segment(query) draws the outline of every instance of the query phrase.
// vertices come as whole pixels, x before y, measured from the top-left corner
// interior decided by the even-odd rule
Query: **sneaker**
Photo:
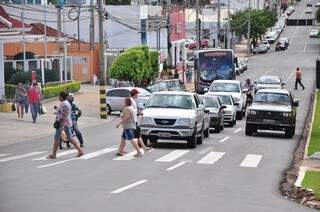
[[[138,153],[133,156],[134,157],[139,158],[137,157],[142,157],[142,154],[140,153]]]

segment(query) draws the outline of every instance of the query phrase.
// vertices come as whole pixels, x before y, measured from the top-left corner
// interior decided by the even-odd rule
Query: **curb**
[[[302,183],[305,176],[306,171],[308,171],[308,167],[302,166],[301,165],[300,169],[297,180],[296,179],[295,186],[298,187],[302,187]]]

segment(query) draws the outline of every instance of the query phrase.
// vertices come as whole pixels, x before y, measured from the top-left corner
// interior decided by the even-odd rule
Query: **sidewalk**
[[[15,112],[9,113],[0,113],[0,135],[1,133],[0,147],[3,146],[15,143],[19,143],[28,140],[40,137],[49,136],[48,139],[52,139],[51,134],[52,136],[54,132],[53,123],[55,118],[54,111],[53,107],[59,103],[57,98],[55,99],[45,100],[43,103],[44,107],[47,109],[48,113],[40,116],[37,120],[37,123],[33,124],[32,121],[30,112],[26,114],[23,121],[17,119],[17,115]],[[106,120],[100,119],[99,112],[99,86],[89,85],[81,85],[81,89],[79,93],[75,94],[75,100],[83,112],[82,116],[79,120],[80,129],[87,127],[109,122],[117,118],[117,116],[111,116]]]

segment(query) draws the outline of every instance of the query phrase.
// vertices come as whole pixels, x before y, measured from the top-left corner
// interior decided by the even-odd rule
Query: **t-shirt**
[[[137,105],[135,100],[131,97],[130,97],[132,105],[130,106],[132,106],[134,110],[134,115],[133,113],[134,117],[134,122],[137,123],[137,111],[138,113],[137,109]]]
[[[30,103],[39,103],[40,101],[40,97],[38,91],[35,87],[31,87],[28,92],[28,99]]]
[[[67,115],[67,119],[65,119],[65,126],[72,127],[71,111],[71,107],[70,103],[66,100],[62,102],[61,102],[59,106],[58,107],[56,116],[57,120],[61,120],[59,119],[63,118],[63,115],[66,111]]]
[[[134,118],[134,110],[133,106],[129,106],[129,107],[124,108],[120,117],[122,118],[127,117],[129,117],[129,119],[125,122],[122,124],[124,130],[125,129],[135,129],[136,127],[135,121]]]
[[[297,79],[301,79],[302,77],[302,71],[298,70],[300,71],[296,71],[296,77]]]

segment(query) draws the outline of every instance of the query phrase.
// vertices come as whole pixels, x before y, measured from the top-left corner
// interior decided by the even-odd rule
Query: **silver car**
[[[255,94],[258,90],[270,88],[277,89],[283,89],[286,84],[280,77],[281,76],[267,75],[262,75],[254,82],[255,86],[254,91],[255,89]]]
[[[128,87],[121,87],[119,88],[111,88],[107,90],[106,97],[107,109],[107,113],[110,114],[115,111],[121,111],[123,110],[124,100],[125,98],[130,96],[130,94],[131,90],[135,88],[136,89],[141,93],[138,94],[138,98],[136,101],[138,108],[142,109],[147,101],[149,97],[152,94],[146,90],[142,88]]]
[[[195,148],[197,144],[202,144],[203,137],[209,137],[209,126],[210,122],[209,111],[206,111],[202,101],[200,99],[197,94],[188,92],[170,91],[164,91],[162,92],[156,92],[151,95],[145,107],[140,125],[142,138],[145,143],[157,143],[158,139],[172,139],[187,140],[187,144],[189,148]]]

